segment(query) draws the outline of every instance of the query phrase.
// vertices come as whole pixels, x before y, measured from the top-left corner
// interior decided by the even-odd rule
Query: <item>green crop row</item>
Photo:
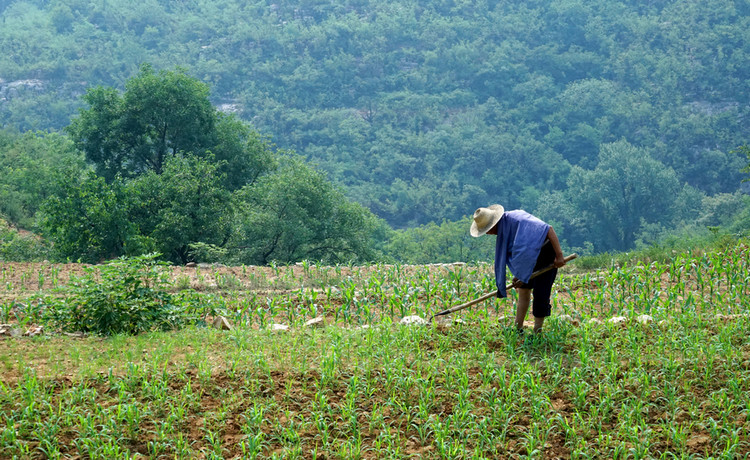
[[[406,327],[393,324],[408,313],[424,316],[495,289],[489,265],[324,267],[308,264],[290,267],[205,267],[192,269],[191,282],[205,276],[198,286],[170,286],[176,300],[190,291],[190,303],[227,316],[235,327],[230,332],[192,325],[176,331],[79,338],[52,335],[0,341],[0,458],[713,458],[750,458],[750,395],[749,248],[741,243],[721,251],[677,253],[669,262],[641,262],[582,273],[564,268],[558,281],[552,317],[542,335],[520,334],[497,318],[512,311],[512,300],[493,300],[456,314],[465,321],[450,327]],[[43,303],[30,300],[22,310],[14,302],[8,312],[31,324],[44,319]],[[324,315],[331,327],[276,332],[265,326],[278,321],[299,327],[307,318]],[[586,320],[621,315],[632,319],[645,313],[654,317],[652,322],[599,323]],[[222,286],[212,284],[221,276],[234,280]],[[578,319],[580,326],[561,319],[563,313]]]

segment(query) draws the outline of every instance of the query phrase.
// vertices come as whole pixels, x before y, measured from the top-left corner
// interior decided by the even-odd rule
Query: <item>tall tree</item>
[[[207,159],[177,156],[168,158],[161,174],[151,171],[129,181],[125,187],[129,220],[137,228],[140,235],[151,241],[152,247],[173,262],[185,263],[189,258],[189,245],[198,242],[220,246],[226,244],[229,235],[232,215],[231,194],[222,185],[223,178],[218,171],[219,165]]]
[[[74,119],[68,130],[76,144],[97,167],[97,173],[111,181],[116,175],[135,176],[150,170],[160,174],[167,158],[181,152],[201,153],[210,147],[216,118],[215,110],[209,100],[208,86],[187,75],[184,70],[155,72],[149,65],[143,65],[139,75],[127,81],[125,93],[121,95],[116,89],[99,87],[88,91],[84,98],[90,107],[81,111],[79,117]]]
[[[669,223],[674,211],[674,204],[681,189],[675,172],[651,157],[648,152],[623,141],[601,146],[598,164],[592,171],[574,166],[569,177],[567,195],[576,216],[569,216],[570,221],[575,222],[576,231],[590,235],[589,241],[593,242],[596,250],[625,250],[631,248],[642,225],[654,223]]]
[[[138,75],[127,81],[124,93],[108,87],[97,87],[88,91],[83,100],[90,106],[82,110],[67,129],[77,146],[95,166],[98,174],[110,181],[119,176],[132,178],[148,172],[161,174],[168,159],[180,155],[191,155],[199,157],[211,156],[222,163],[226,189],[234,190],[253,182],[264,172],[275,166],[269,145],[258,133],[232,115],[223,114],[214,108],[209,99],[209,87],[181,70],[156,72],[148,65],[143,65]]]
[[[76,151],[68,138],[56,133],[41,133],[29,132],[21,134],[0,130],[0,215],[4,215],[10,222],[28,229],[33,227],[36,214],[43,202],[49,197],[60,194],[59,182],[64,178],[78,178],[87,170],[83,156]]]
[[[257,183],[238,192],[237,232],[232,245],[239,248],[237,259],[244,263],[267,264],[273,261],[284,263],[303,260],[324,260],[337,263],[349,260],[371,261],[376,259],[374,235],[384,231],[384,224],[360,205],[347,201],[342,192],[334,187],[323,174],[306,164],[298,157],[288,156],[281,161],[282,166],[276,173],[263,176]]]
[[[41,225],[44,234],[53,241],[55,250],[62,259],[80,260],[84,262],[94,263],[122,255],[125,251],[125,246],[134,234],[134,229],[128,221],[125,203],[120,182],[109,184],[102,178],[96,176],[92,173],[82,181],[72,178],[66,181],[59,195],[52,196],[42,205]]]

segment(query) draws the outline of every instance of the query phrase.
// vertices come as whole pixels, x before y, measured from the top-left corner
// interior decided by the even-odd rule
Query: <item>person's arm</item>
[[[548,232],[547,237],[552,245],[555,252],[555,257],[554,264],[557,269],[565,265],[566,265],[565,259],[557,236],[552,226],[550,226]]]

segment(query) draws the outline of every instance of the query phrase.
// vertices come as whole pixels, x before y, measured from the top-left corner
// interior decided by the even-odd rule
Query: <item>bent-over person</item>
[[[473,238],[488,234],[497,236],[494,266],[498,296],[502,298],[506,297],[506,265],[514,277],[514,281],[519,280],[522,284],[517,287],[518,299],[515,322],[516,328],[523,332],[523,324],[528,311],[533,291],[533,300],[534,332],[540,332],[546,317],[551,315],[550,295],[558,268],[566,264],[557,235],[551,225],[522,210],[505,211],[502,205],[494,204],[486,208],[482,207],[475,211],[470,231]],[[554,265],[552,269],[530,280],[532,272]]]

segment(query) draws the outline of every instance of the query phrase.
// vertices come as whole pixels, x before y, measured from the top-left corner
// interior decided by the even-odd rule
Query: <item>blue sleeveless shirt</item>
[[[550,226],[536,217],[522,210],[506,211],[498,224],[495,259],[495,272],[498,297],[506,297],[506,264],[514,276],[527,284],[534,268],[542,246],[547,236]]]

